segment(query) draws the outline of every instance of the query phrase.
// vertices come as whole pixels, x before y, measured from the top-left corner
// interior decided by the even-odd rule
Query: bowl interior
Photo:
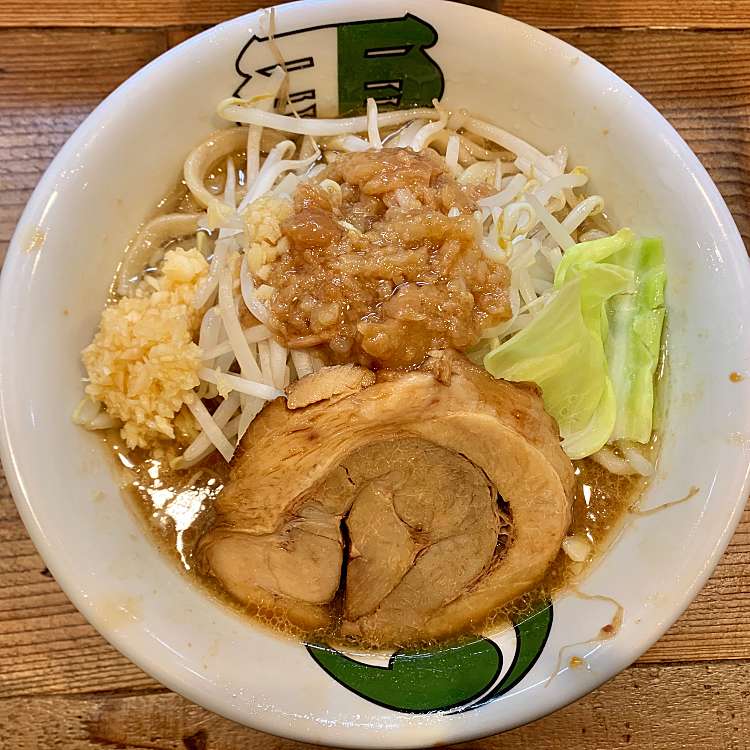
[[[625,608],[622,627],[614,639],[589,641],[563,653],[584,657],[589,668],[573,670],[564,661],[557,677],[559,648],[595,637],[613,615],[613,602],[566,595],[557,604],[546,648],[513,690],[471,712],[418,713],[392,710],[362,697],[330,678],[303,648],[250,625],[191,586],[156,549],[124,502],[97,438],[73,425],[69,415],[80,397],[82,370],[77,356],[93,333],[124,246],[157,201],[177,181],[186,152],[220,123],[214,115],[216,103],[261,76],[273,59],[255,13],[223,24],[172,50],[125,83],[81,126],[45,175],[20,222],[3,272],[0,389],[4,419],[3,461],[22,515],[42,555],[74,603],[111,642],[163,683],[215,711],[270,732],[328,744],[379,745],[388,729],[388,745],[418,747],[496,732],[536,718],[584,694],[636,658],[668,627],[702,585],[728,540],[744,504],[748,458],[748,383],[730,383],[729,373],[748,370],[749,275],[744,247],[723,201],[693,154],[665,121],[634,90],[582,53],[543,33],[501,16],[436,0],[413,0],[408,11],[396,0],[330,1],[282,6],[277,12],[278,43],[287,61],[298,61],[291,83],[321,115],[348,108],[368,83],[392,86],[404,104],[440,96],[450,106],[467,108],[549,152],[565,144],[574,163],[586,165],[615,225],[663,236],[668,258],[668,347],[670,364],[659,470],[642,503],[649,508],[693,494],[687,502],[633,520],[581,587],[588,593],[610,597]],[[511,630],[496,639],[504,654],[518,645]],[[45,237],[40,249],[27,252],[39,228]],[[502,674],[513,668],[507,655]]]

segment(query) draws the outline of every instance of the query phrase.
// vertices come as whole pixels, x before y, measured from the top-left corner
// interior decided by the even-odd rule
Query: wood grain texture
[[[214,24],[258,9],[283,2],[264,2],[260,0],[218,0],[212,3],[201,0],[164,0],[158,3],[151,0],[116,0],[112,2],[98,2],[94,0],[40,0],[31,4],[25,0],[4,0],[0,5],[0,26],[21,27],[43,26],[48,27],[88,26],[159,28],[171,26]]]
[[[505,14],[542,28],[651,27],[682,28],[750,28],[750,0],[685,0],[679,3],[669,0],[557,0],[469,0],[469,4],[500,10]],[[266,2],[262,0],[216,0],[210,3],[199,0],[164,0],[158,4],[150,0],[120,0],[106,4],[95,0],[39,0],[31,4],[25,0],[4,0],[0,7],[0,26],[101,26],[156,27],[212,24],[284,1]]]
[[[122,81],[166,49],[166,33],[162,31],[138,31],[120,32],[100,30],[58,30],[54,32],[0,29],[0,261],[3,256],[14,227],[22,209],[45,168],[73,131],[93,108]]]
[[[591,28],[604,27],[703,28],[707,29],[750,28],[750,2],[746,0],[709,0],[705,2],[690,0],[679,2],[672,0],[552,0],[504,0],[501,12],[535,26],[548,29]]]
[[[685,750],[746,750],[750,733],[750,662],[729,664],[634,667],[576,703],[544,719],[502,735],[453,746],[465,750],[527,750],[533,748],[564,750]],[[161,692],[144,695],[101,695],[17,698],[0,701],[0,747],[16,750],[51,750],[62,747],[80,750],[99,750],[103,748],[168,750],[303,750],[312,746],[268,736],[248,729],[210,713],[171,693]],[[382,747],[388,747],[388,734],[383,732]]]

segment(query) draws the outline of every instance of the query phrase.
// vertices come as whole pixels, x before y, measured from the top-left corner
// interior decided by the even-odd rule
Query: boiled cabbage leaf
[[[653,376],[658,356],[663,318],[664,269],[660,243],[656,240],[640,240],[627,228],[612,236],[576,245],[566,251],[556,271],[553,298],[528,326],[484,356],[484,365],[493,376],[513,381],[533,381],[541,387],[546,410],[558,421],[564,451],[574,460],[596,452],[611,439],[639,439],[650,436],[653,405]]]
[[[664,296],[666,276],[662,243],[660,239],[644,238],[614,255],[611,260],[633,270],[636,277],[636,294],[620,295],[612,299],[608,308],[609,336],[606,343],[606,353],[617,406],[617,414],[611,440],[628,440],[646,444],[650,439],[653,427],[654,395],[654,375],[659,362],[661,338],[665,315]]]

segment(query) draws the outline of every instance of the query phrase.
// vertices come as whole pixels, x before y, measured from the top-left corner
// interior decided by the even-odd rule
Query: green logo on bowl
[[[331,676],[342,685],[366,700],[400,712],[421,713],[440,711],[461,712],[474,709],[500,697],[518,685],[533,667],[545,647],[552,626],[553,607],[549,604],[529,617],[513,622],[515,637],[514,649],[508,669],[503,672],[504,656],[498,644],[486,638],[424,652],[398,651],[389,658],[387,665],[367,664],[326,645],[308,644],[308,653]]]
[[[444,79],[441,69],[426,51],[437,43],[438,33],[429,23],[407,12],[403,17],[334,24],[274,34],[274,40],[283,57],[290,81],[289,102],[299,115],[311,117],[362,112],[368,98],[373,97],[381,108],[402,108],[414,106],[429,106],[434,98],[441,98],[444,88]],[[244,79],[234,93],[238,96],[249,96],[254,82],[268,77],[279,62],[269,38],[254,35],[241,50],[236,61],[236,70]]]

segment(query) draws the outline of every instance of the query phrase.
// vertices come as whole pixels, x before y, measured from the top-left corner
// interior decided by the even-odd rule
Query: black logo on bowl
[[[440,99],[444,90],[444,76],[439,66],[426,51],[438,42],[438,33],[431,24],[407,12],[403,17],[326,25],[275,34],[274,39],[253,35],[240,52],[236,60],[236,69],[243,80],[234,92],[236,96],[252,95],[253,83],[268,77],[279,63],[277,49],[281,54],[290,79],[289,102],[299,115],[312,117],[361,113],[371,96],[383,110],[430,105],[433,99]]]

